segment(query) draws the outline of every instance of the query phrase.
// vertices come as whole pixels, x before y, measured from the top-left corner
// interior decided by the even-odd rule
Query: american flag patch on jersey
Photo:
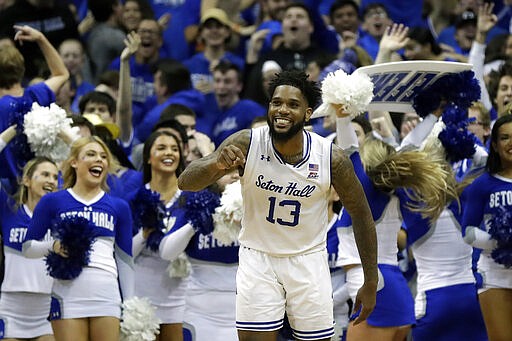
[[[314,164],[310,163],[309,166],[309,171],[317,172],[319,170],[319,166],[318,164]]]

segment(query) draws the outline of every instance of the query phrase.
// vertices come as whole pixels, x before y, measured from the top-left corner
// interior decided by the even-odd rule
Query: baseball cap
[[[217,8],[210,8],[205,11],[205,13],[201,18],[200,22],[202,26],[207,20],[213,19],[228,27],[231,27],[231,22],[228,17],[225,11],[221,9]]]
[[[477,16],[474,12],[470,10],[465,10],[467,11],[462,12],[457,18],[455,22],[455,27],[458,28],[462,27],[468,24],[471,24],[476,25],[477,23]]]
[[[85,118],[95,126],[99,127],[103,127],[107,129],[111,134],[113,139],[117,139],[119,137],[120,129],[116,124],[109,122],[105,122],[99,115],[95,114],[83,114],[82,116]]]

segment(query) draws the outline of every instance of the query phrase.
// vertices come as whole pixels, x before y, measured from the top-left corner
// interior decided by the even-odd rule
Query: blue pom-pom
[[[469,108],[473,102],[479,100],[480,96],[480,87],[472,71],[465,71],[458,73],[453,73],[447,74],[440,78],[431,85],[424,89],[413,98],[413,106],[419,116],[424,117],[438,108],[442,101],[453,104],[463,109]]]
[[[498,244],[507,245],[512,245],[512,212],[503,206],[499,206],[498,210],[494,216],[489,220],[489,233],[494,239],[498,241]]]
[[[24,100],[17,102],[11,102],[9,111],[10,115],[8,119],[8,125],[10,126],[16,123],[16,134],[9,144],[17,162],[19,167],[21,168],[31,159],[35,156],[31,149],[27,139],[27,137],[24,133],[24,118],[25,114],[29,112],[31,108],[32,103],[28,101]]]
[[[66,280],[70,280],[79,276],[84,266],[88,265],[89,261],[89,257],[92,245],[97,236],[95,232],[95,225],[86,218],[74,216],[56,220],[52,225],[52,233],[55,239],[60,240],[61,245],[65,248],[68,254],[67,258],[61,256],[52,251],[48,255],[45,259],[47,270],[50,276],[57,279]]]
[[[446,152],[449,162],[456,162],[464,159],[471,158],[474,154],[476,150],[475,144],[476,140],[475,135],[470,132],[466,129],[461,129],[456,126],[447,126],[444,130],[440,132],[438,136]]]
[[[491,255],[496,262],[503,265],[509,269],[512,265],[512,212],[501,205],[495,215],[489,220],[489,233],[493,239],[497,240],[497,247],[491,253]]]
[[[477,140],[476,136],[472,133],[468,131],[467,127],[469,121],[467,117],[467,109],[464,109],[452,103],[445,105],[442,116],[442,119],[446,126],[439,134],[438,137],[442,144],[446,152],[448,160],[451,162],[455,162],[472,157],[476,151],[475,144]]]
[[[512,245],[508,245],[510,246],[498,247],[491,252],[491,256],[494,260],[496,263],[504,265],[507,269],[512,267]]]
[[[140,228],[152,228],[163,229],[163,221],[166,212],[164,203],[160,199],[160,194],[144,187],[142,187],[137,192],[135,196],[130,203],[132,208],[134,225],[134,235],[138,232]]]
[[[214,227],[212,215],[215,211],[215,208],[220,205],[220,195],[219,195],[208,190],[204,190],[197,192],[193,192],[187,195],[185,207],[186,208],[185,217],[188,221],[190,221],[195,230],[205,235],[210,233],[213,231]]]
[[[165,235],[162,229],[157,229],[153,231],[152,231],[148,237],[146,241],[146,247],[154,252],[158,252],[161,241]]]
[[[146,247],[156,252],[159,248],[160,243],[164,235],[165,227],[163,221],[166,214],[165,204],[160,199],[160,194],[144,187],[141,187],[133,199],[130,203],[132,208],[134,224],[134,229],[133,234],[135,235],[142,228],[156,228],[149,236],[146,242]]]

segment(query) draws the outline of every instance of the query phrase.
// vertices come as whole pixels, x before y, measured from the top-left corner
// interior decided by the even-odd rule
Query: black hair
[[[85,110],[87,103],[91,102],[96,103],[103,104],[107,105],[110,115],[114,116],[116,112],[116,104],[114,100],[111,96],[106,93],[98,91],[91,91],[80,98],[79,105],[79,110],[82,115]]]
[[[161,59],[156,65],[154,72],[160,71],[161,75],[160,82],[167,87],[168,95],[173,94],[179,91],[186,90],[192,88],[191,77],[190,72],[187,67],[177,60],[171,59],[165,58],[167,59]]]
[[[185,157],[182,150],[180,145],[179,140],[176,135],[170,132],[166,131],[155,131],[147,138],[144,144],[143,153],[143,180],[145,184],[151,181],[151,166],[148,162],[150,155],[151,148],[158,137],[163,136],[169,136],[173,138],[176,142],[178,146],[180,157],[178,166],[176,170],[176,176],[179,176],[185,168]]]
[[[426,28],[422,27],[412,27],[408,33],[408,37],[412,40],[417,41],[421,45],[430,44],[432,52],[436,55],[440,55],[442,52],[442,50],[436,41],[430,30]]]
[[[309,8],[304,4],[299,2],[292,2],[286,6],[284,10],[284,12],[288,11],[288,9],[293,8],[299,8],[303,9],[306,13],[308,17],[311,24],[314,22]]]
[[[154,132],[161,128],[168,128],[176,130],[178,132],[183,143],[185,146],[188,142],[188,136],[185,127],[175,119],[171,118],[161,118],[154,126],[152,130],[152,132]]]
[[[371,132],[372,132],[373,129],[370,122],[366,117],[365,115],[358,115],[352,119],[352,122],[359,124],[362,128],[365,135],[366,135]]]
[[[66,117],[71,118],[72,121],[71,126],[74,127],[86,126],[89,130],[91,133],[91,135],[95,135],[96,133],[95,127],[89,120],[84,117],[80,115],[69,115]]]
[[[494,146],[498,141],[498,136],[500,127],[508,123],[512,123],[512,114],[506,114],[498,119],[494,124],[492,129],[491,136],[491,140],[488,157],[486,165],[486,169],[490,174],[494,174],[502,170],[502,164],[501,159],[497,151]]]
[[[164,108],[161,113],[160,115],[160,119],[161,121],[165,120],[174,119],[178,116],[182,115],[191,117],[196,118],[196,114],[192,109],[187,106],[180,104],[174,103],[176,104],[171,104]]]
[[[88,0],[88,6],[96,22],[106,22],[109,18],[114,12],[113,7],[118,4],[119,4],[119,0]]]
[[[141,12],[141,21],[147,19],[156,20],[155,17],[154,12],[151,7],[151,6],[147,0],[125,0],[124,3],[125,4],[128,2],[133,2],[137,3],[139,7],[139,11]]]
[[[337,0],[332,3],[332,4],[329,11],[329,16],[332,20],[334,13],[335,12],[339,9],[348,6],[352,7],[356,12],[359,18],[359,6],[355,1],[351,0]]]
[[[385,10],[384,11],[389,18],[389,13],[386,7],[383,3],[377,2],[376,2],[368,4],[363,10],[362,13],[362,18],[364,19],[370,10],[379,9]]]
[[[286,70],[276,74],[275,78],[270,81],[269,86],[269,93],[272,95],[277,87],[283,85],[288,85],[299,89],[304,97],[308,101],[308,106],[314,109],[320,101],[321,97],[321,91],[316,82],[308,80],[308,76],[305,72],[296,70]]]
[[[512,58],[508,57],[505,61],[501,67],[496,71],[491,71],[488,84],[488,90],[491,101],[495,104],[495,99],[497,95],[500,80],[505,76],[512,76]]]
[[[243,81],[243,77],[242,73],[240,69],[237,65],[233,63],[228,60],[223,59],[213,68],[213,72],[218,71],[222,73],[223,74],[227,73],[230,70],[234,70],[237,74],[237,78],[240,83],[244,82]]]
[[[485,52],[485,58],[484,63],[488,63],[497,60],[503,60],[507,58],[505,51],[507,41],[510,34],[508,33],[504,33],[502,34],[498,34],[493,37],[489,42],[486,47]]]

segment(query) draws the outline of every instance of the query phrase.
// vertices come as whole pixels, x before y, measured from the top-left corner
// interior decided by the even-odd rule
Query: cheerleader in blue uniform
[[[39,258],[53,252],[66,259],[71,251],[60,240],[50,241],[44,239],[48,229],[52,226],[52,233],[65,222],[78,220],[84,218],[89,224],[84,231],[93,233],[95,237],[92,243],[88,262],[74,278],[65,280],[55,279],[52,289],[52,297],[50,317],[56,341],[66,340],[118,341],[119,337],[119,326],[121,314],[121,301],[131,297],[133,293],[133,263],[131,253],[131,232],[132,224],[130,208],[127,203],[106,193],[106,178],[112,162],[112,157],[106,145],[98,137],[93,137],[77,139],[72,145],[70,155],[63,165],[64,190],[45,195],[36,206],[23,246],[23,254],[30,258]],[[57,277],[68,277],[67,274],[60,273]]]
[[[478,296],[488,335],[490,340],[510,340],[512,333],[512,270],[511,252],[512,248],[510,230],[512,207],[512,115],[506,115],[496,120],[491,133],[491,144],[485,173],[480,176],[465,190],[464,194],[468,199],[464,205],[462,224],[464,239],[469,244],[482,250],[478,264],[478,270],[483,276],[483,286],[479,291]],[[493,230],[497,229],[502,235],[496,235]],[[502,219],[501,226],[498,219]]]
[[[138,202],[142,192],[156,192],[163,203],[161,209],[161,215],[162,226],[149,226],[147,222],[141,222],[142,226],[136,226],[136,229],[140,229],[133,238],[133,252],[135,259],[135,295],[141,297],[146,297],[156,309],[156,315],[161,321],[159,334],[157,340],[182,340],[182,325],[185,306],[185,297],[188,281],[188,277],[170,277],[168,270],[170,258],[162,256],[161,238],[170,232],[178,229],[187,223],[184,217],[184,211],[180,207],[182,192],[177,185],[177,178],[184,168],[184,160],[177,136],[168,132],[158,131],[151,134],[145,142],[143,152],[143,187],[129,196],[134,214],[138,214],[136,207],[142,204]]]
[[[476,284],[472,269],[473,248],[465,243],[461,234],[461,203],[466,199],[462,197],[446,204],[439,216],[434,219],[423,218],[419,212],[404,210],[403,220],[407,230],[407,243],[414,256],[417,269],[417,291],[415,303],[416,326],[412,329],[412,334],[415,341],[437,340],[442,341],[459,340],[486,341],[487,337],[481,311],[478,302]],[[442,164],[449,171],[452,167],[447,161],[446,150],[437,136],[431,136],[423,144],[423,151]],[[410,199],[403,190],[398,190],[397,194],[405,205],[410,204]],[[478,167],[479,162],[476,158],[472,164]]]
[[[58,169],[54,162],[43,157],[33,159],[26,164],[23,170],[22,180],[14,200],[4,190],[0,190],[0,220],[2,228],[2,233],[5,271],[1,289],[0,302],[0,317],[2,330],[0,332],[4,339],[33,339],[39,341],[49,341],[54,340],[50,324],[47,319],[50,308],[50,296],[53,279],[47,275],[44,261],[40,259],[29,259],[22,256],[22,243],[35,207],[41,197],[48,193],[56,190],[57,186]],[[48,229],[44,240],[52,240]]]
[[[337,137],[339,145],[349,153],[356,172],[364,188],[376,225],[378,248],[379,283],[378,287],[376,307],[367,320],[358,325],[350,324],[348,329],[347,340],[401,340],[405,338],[415,321],[413,297],[398,266],[397,257],[397,235],[401,225],[401,217],[407,209],[393,193],[395,189],[402,187],[413,187],[436,213],[440,209],[435,203],[439,197],[439,192],[448,187],[444,181],[444,174],[434,166],[428,169],[421,169],[432,162],[424,156],[410,152],[396,154],[393,148],[379,140],[366,140],[360,157],[358,150],[358,140],[350,124],[350,117],[337,118]],[[338,258],[338,264],[344,267],[347,273],[347,286],[351,297],[354,298],[363,280],[363,275],[352,229],[352,220],[344,211],[337,223],[340,242]],[[389,165],[397,165],[410,167],[402,173]],[[385,165],[387,159],[394,160]]]
[[[175,250],[185,251],[191,264],[192,270],[186,300],[185,321],[193,340],[230,341],[237,341],[238,337],[235,323],[236,319],[235,313],[236,299],[236,273],[238,266],[238,260],[239,244],[237,240],[231,242],[218,240],[211,228],[202,225],[198,220],[193,219],[193,223],[184,226],[178,231],[166,237],[162,244],[168,257],[174,257]],[[210,192],[208,203],[202,209],[208,212],[212,212],[211,202],[215,202],[215,198],[222,191],[225,186],[238,180],[238,171],[234,171],[219,179],[214,187],[206,190]],[[210,225],[208,222],[203,225]]]
[[[146,141],[144,149],[144,177],[146,188],[159,193],[166,206],[164,222],[165,227],[164,236],[158,244],[155,252],[150,250],[151,233],[155,233],[155,228],[144,228],[134,238],[134,253],[139,254],[136,258],[136,294],[150,298],[157,311],[157,316],[162,320],[160,340],[179,340],[181,336],[182,321],[186,322],[185,335],[195,340],[237,340],[235,321],[235,280],[238,261],[238,242],[226,245],[213,238],[212,231],[205,232],[204,226],[193,226],[189,221],[192,214],[186,210],[192,210],[187,203],[193,193],[177,190],[177,178],[184,167],[176,137],[167,132],[154,132]],[[191,265],[190,277],[186,278],[170,278],[166,270],[170,261],[174,262],[181,255],[185,250]],[[204,198],[206,201],[197,200],[199,210],[206,207],[212,198],[219,197],[218,193],[209,192]],[[238,177],[231,177],[229,182],[235,181]],[[205,214],[211,218],[212,210]]]

